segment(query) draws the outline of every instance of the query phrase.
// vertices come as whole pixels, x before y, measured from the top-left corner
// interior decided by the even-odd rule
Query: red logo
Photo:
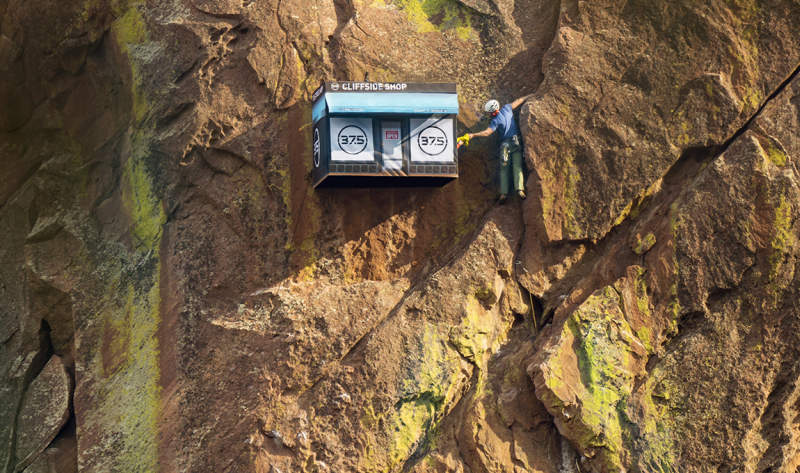
[[[384,139],[387,140],[399,140],[400,138],[400,134],[399,130],[385,130],[385,134]]]

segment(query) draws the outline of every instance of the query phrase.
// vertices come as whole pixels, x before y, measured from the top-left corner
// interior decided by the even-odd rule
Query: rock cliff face
[[[69,2],[9,0],[0,7],[0,471],[489,472],[797,472],[800,468],[800,52],[800,3],[796,0],[623,1],[533,0],[92,0]],[[507,101],[531,93],[521,110],[529,199],[499,206],[494,201],[496,167],[491,142],[476,143],[461,155],[460,179],[442,188],[312,190],[310,180],[310,94],[322,80],[361,80],[367,73],[373,81],[457,81],[461,102],[460,129],[481,130],[479,107],[489,96]]]

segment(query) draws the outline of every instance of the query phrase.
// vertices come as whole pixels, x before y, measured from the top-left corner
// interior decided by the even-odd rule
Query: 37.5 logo
[[[422,130],[418,135],[418,144],[420,149],[425,153],[431,156],[435,156],[440,154],[445,151],[448,143],[447,137],[444,131],[435,126],[430,126]]]
[[[367,136],[363,129],[354,125],[349,125],[342,128],[339,132],[337,138],[338,145],[341,150],[348,154],[355,155],[361,153],[366,147],[368,143]]]

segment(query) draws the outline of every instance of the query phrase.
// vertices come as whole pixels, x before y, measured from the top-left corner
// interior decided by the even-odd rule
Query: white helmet
[[[496,99],[491,99],[484,105],[484,109],[485,113],[489,114],[498,111],[500,108],[499,103]]]

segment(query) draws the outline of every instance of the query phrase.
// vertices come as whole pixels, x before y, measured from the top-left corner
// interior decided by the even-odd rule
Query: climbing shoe
[[[526,195],[524,191],[523,190],[519,190],[518,193],[518,197],[519,195],[520,199],[524,200],[526,199]]]
[[[506,194],[500,194],[498,198],[498,202],[499,204],[503,204],[506,202],[507,196]]]

